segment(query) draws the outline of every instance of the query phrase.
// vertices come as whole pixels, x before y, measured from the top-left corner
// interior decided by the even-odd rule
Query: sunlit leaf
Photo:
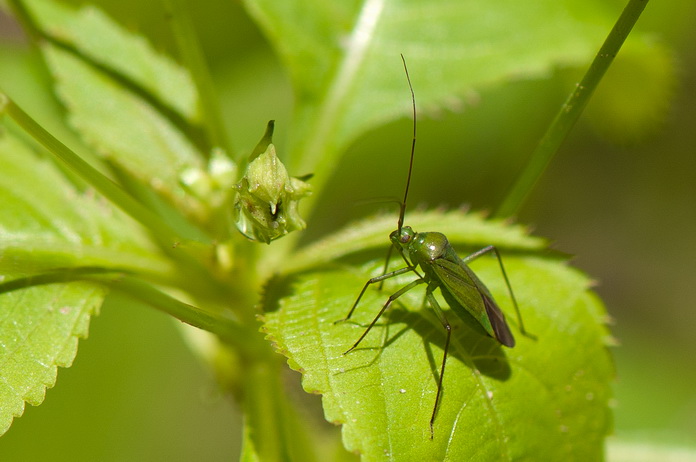
[[[58,2],[42,0],[25,0],[21,2],[27,7],[43,33],[57,41],[72,47],[88,60],[126,78],[135,84],[152,93],[162,103],[176,111],[190,121],[194,121],[200,118],[198,96],[190,75],[187,71],[165,55],[156,52],[144,38],[127,30],[107,16],[100,9],[88,4],[77,10]]]
[[[90,194],[77,191],[53,164],[39,158],[27,147],[9,134],[0,135],[0,203],[0,273],[32,274],[59,268],[86,267],[112,268],[153,275],[168,273],[171,269],[170,264],[160,256],[155,246],[135,223],[109,204]]]
[[[445,336],[442,326],[430,310],[420,310],[424,289],[415,289],[400,298],[390,314],[385,316],[357,349],[344,356],[392,292],[416,277],[412,274],[388,281],[382,292],[369,288],[350,323],[333,324],[344,317],[368,277],[380,274],[382,259],[310,270],[280,278],[269,291],[265,329],[278,350],[287,356],[290,366],[303,373],[303,387],[309,392],[322,394],[326,419],[342,425],[345,447],[372,460],[601,460],[604,438],[612,426],[608,405],[613,368],[607,346],[609,339],[603,305],[589,289],[589,279],[563,262],[523,248],[535,240],[497,238],[489,242],[509,249],[502,255],[526,325],[536,339],[521,335],[495,259],[481,258],[471,265],[492,292],[506,314],[518,343],[512,350],[500,346],[497,342],[474,331],[447,309],[448,320],[455,326],[441,403],[435,423],[434,440],[429,439],[429,420],[433,407]],[[455,237],[455,244],[470,244]]]

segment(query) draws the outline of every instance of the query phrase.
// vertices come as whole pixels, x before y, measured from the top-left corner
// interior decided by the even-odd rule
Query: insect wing
[[[488,334],[495,338],[504,345],[512,348],[515,344],[515,340],[505,320],[504,315],[481,280],[462,262],[441,258],[432,262],[432,269],[440,281],[442,290],[447,291],[459,306],[450,306],[458,316],[463,317],[464,313],[458,313],[459,309],[463,308],[478,321]]]

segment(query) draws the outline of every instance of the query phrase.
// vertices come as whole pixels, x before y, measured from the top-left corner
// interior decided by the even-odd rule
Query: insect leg
[[[400,247],[396,247],[398,251],[407,266],[411,268],[413,272],[417,274],[420,279],[424,277],[417,271],[417,267],[410,262],[406,257],[402,248]],[[383,270],[383,274],[386,274],[393,250],[396,246],[393,245],[389,247]],[[378,287],[378,290],[382,290],[384,279],[382,279]]]
[[[425,280],[419,278],[406,285],[390,296],[387,301],[377,315],[353,346],[344,353],[344,355],[355,349],[366,336],[379,319],[392,303],[402,295],[418,285],[425,282]],[[400,274],[411,268],[403,268],[391,273],[389,273],[390,277],[395,276],[395,273]],[[380,277],[376,277],[374,281],[372,279],[366,284],[366,288],[371,282],[380,282]]]
[[[449,347],[451,334],[451,326],[448,321],[438,302],[433,295],[434,286],[429,286],[426,292],[426,296],[441,323],[446,331],[446,338],[440,372],[438,382],[436,397],[430,421],[430,439],[433,439],[434,433],[433,427],[441,395],[442,387]]]
[[[383,275],[387,274],[387,271],[391,257],[394,246],[390,246],[386,257],[384,267],[382,273]],[[382,279],[378,287],[378,290],[382,291],[384,279]]]
[[[496,247],[492,245],[489,245],[467,256],[462,259],[466,264],[487,253],[492,252],[494,253],[497,259],[504,279],[511,299],[515,308],[520,330],[523,334],[529,337],[534,337],[527,332],[524,326],[520,311],[513,291],[504,267],[502,259]]]
[[[355,302],[345,318],[339,320],[334,322],[334,324],[346,321],[351,317],[354,311],[359,303],[367,288],[372,284],[377,283],[404,273],[415,270],[411,267],[405,267],[389,273],[384,274],[380,276],[374,277],[368,280],[365,284]]]

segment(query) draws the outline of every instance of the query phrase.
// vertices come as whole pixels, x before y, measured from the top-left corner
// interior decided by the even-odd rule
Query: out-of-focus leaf
[[[68,108],[71,122],[88,144],[180,207],[184,211],[194,214],[200,203],[180,183],[182,171],[192,168],[203,168],[202,157],[188,139],[166,118],[154,107],[110,77],[72,54],[52,45],[45,45],[43,50],[56,80],[59,94]]]
[[[536,245],[520,236],[505,238],[502,232],[488,242],[510,250],[502,255],[526,325],[536,340],[521,334],[495,258],[480,258],[471,266],[487,285],[506,314],[518,344],[510,350],[476,332],[447,309],[446,313],[454,328],[440,408],[435,423],[434,440],[429,440],[429,420],[433,407],[445,336],[444,329],[430,310],[422,310],[423,288],[409,291],[377,325],[355,351],[342,355],[353,345],[390,294],[416,277],[411,274],[389,280],[381,292],[372,287],[367,291],[350,322],[333,324],[345,316],[368,277],[380,274],[383,259],[300,272],[279,279],[269,288],[265,329],[278,350],[288,357],[289,365],[302,373],[305,391],[322,394],[326,419],[343,425],[343,440],[348,449],[362,454],[365,460],[601,460],[604,449],[604,439],[611,427],[609,403],[613,367],[607,347],[610,337],[605,325],[605,309],[589,288],[590,280],[561,261],[528,250]],[[452,237],[453,244],[468,245],[475,243]],[[418,222],[418,214],[411,214],[409,221]],[[523,253],[510,253],[516,248]]]
[[[676,445],[663,445],[640,441],[616,440],[611,440],[608,446],[608,456],[607,460],[610,462],[652,462],[656,461],[667,462],[690,462],[696,459],[696,448]]]
[[[187,71],[165,55],[157,53],[144,38],[125,29],[92,5],[85,5],[77,11],[58,2],[42,0],[25,0],[21,3],[26,5],[41,31],[48,36],[75,49],[86,59],[126,78],[151,93],[162,103],[179,113],[188,120],[194,122],[200,118],[198,96],[191,77]]]
[[[266,0],[246,0],[247,7],[263,27],[290,70],[297,94],[297,113],[293,136],[291,172],[315,172],[315,185],[328,179],[323,175],[334,167],[336,154],[363,132],[409,111],[410,107],[405,78],[399,54],[406,56],[420,110],[440,107],[461,108],[477,89],[511,79],[546,76],[557,66],[585,63],[591,58],[610,29],[617,11],[608,11],[606,1],[544,0],[532,4],[508,0],[493,3],[476,1],[360,0],[336,3],[307,0],[280,3]]]
[[[164,197],[185,214],[204,221],[209,211],[199,199],[181,185],[183,171],[204,168],[204,156],[189,138],[195,131],[194,125],[198,117],[198,97],[188,72],[169,58],[156,52],[139,36],[125,30],[93,7],[75,10],[61,6],[56,1],[23,1],[36,27],[50,39],[43,43],[42,50],[55,81],[58,94],[68,110],[70,122],[90,146]]]

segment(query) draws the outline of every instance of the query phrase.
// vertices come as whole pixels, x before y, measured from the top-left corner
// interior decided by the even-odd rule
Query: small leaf
[[[608,405],[613,368],[607,345],[609,337],[603,305],[589,289],[589,279],[561,261],[524,249],[535,241],[531,238],[501,239],[502,232],[488,243],[508,248],[502,255],[527,328],[537,339],[521,335],[496,260],[482,257],[471,265],[491,291],[505,313],[518,342],[511,350],[472,330],[449,310],[444,311],[454,328],[441,402],[435,422],[434,440],[429,440],[429,426],[445,339],[444,329],[430,309],[421,309],[424,289],[410,290],[375,327],[355,351],[343,354],[354,344],[391,293],[415,278],[412,274],[388,280],[382,292],[369,287],[351,321],[334,325],[334,321],[344,318],[368,278],[380,274],[384,259],[369,260],[359,266],[337,265],[291,274],[277,280],[270,293],[291,294],[265,304],[278,309],[265,315],[265,329],[278,351],[287,356],[291,367],[302,372],[305,391],[322,394],[326,419],[343,425],[343,438],[347,449],[362,454],[365,460],[601,460],[604,440],[612,425]],[[453,244],[472,244],[453,236]],[[411,213],[413,224],[423,218]]]
[[[52,45],[44,45],[43,50],[47,61],[53,72],[59,94],[69,111],[71,123],[85,139],[99,153],[108,158],[157,191],[187,213],[195,213],[201,205],[195,196],[191,195],[181,184],[181,174],[190,167],[203,168],[202,156],[186,136],[154,107],[107,75],[99,71],[74,55]]]
[[[8,430],[14,417],[23,415],[25,401],[36,406],[42,403],[46,389],[55,386],[58,367],[70,367],[76,354],[78,338],[87,337],[90,316],[95,314],[105,295],[105,289],[95,284],[74,282],[63,284],[54,284],[23,289],[0,294],[0,436]]]
[[[206,204],[182,185],[183,175],[192,169],[204,169],[204,155],[191,139],[198,137],[199,107],[197,91],[188,72],[165,55],[157,53],[143,38],[124,29],[97,9],[91,7],[75,10],[50,1],[29,1],[25,4],[36,27],[49,39],[41,44],[44,56],[55,81],[57,93],[68,110],[70,122],[89,145],[102,155],[156,191],[185,214],[200,221],[208,220],[210,211]]]

